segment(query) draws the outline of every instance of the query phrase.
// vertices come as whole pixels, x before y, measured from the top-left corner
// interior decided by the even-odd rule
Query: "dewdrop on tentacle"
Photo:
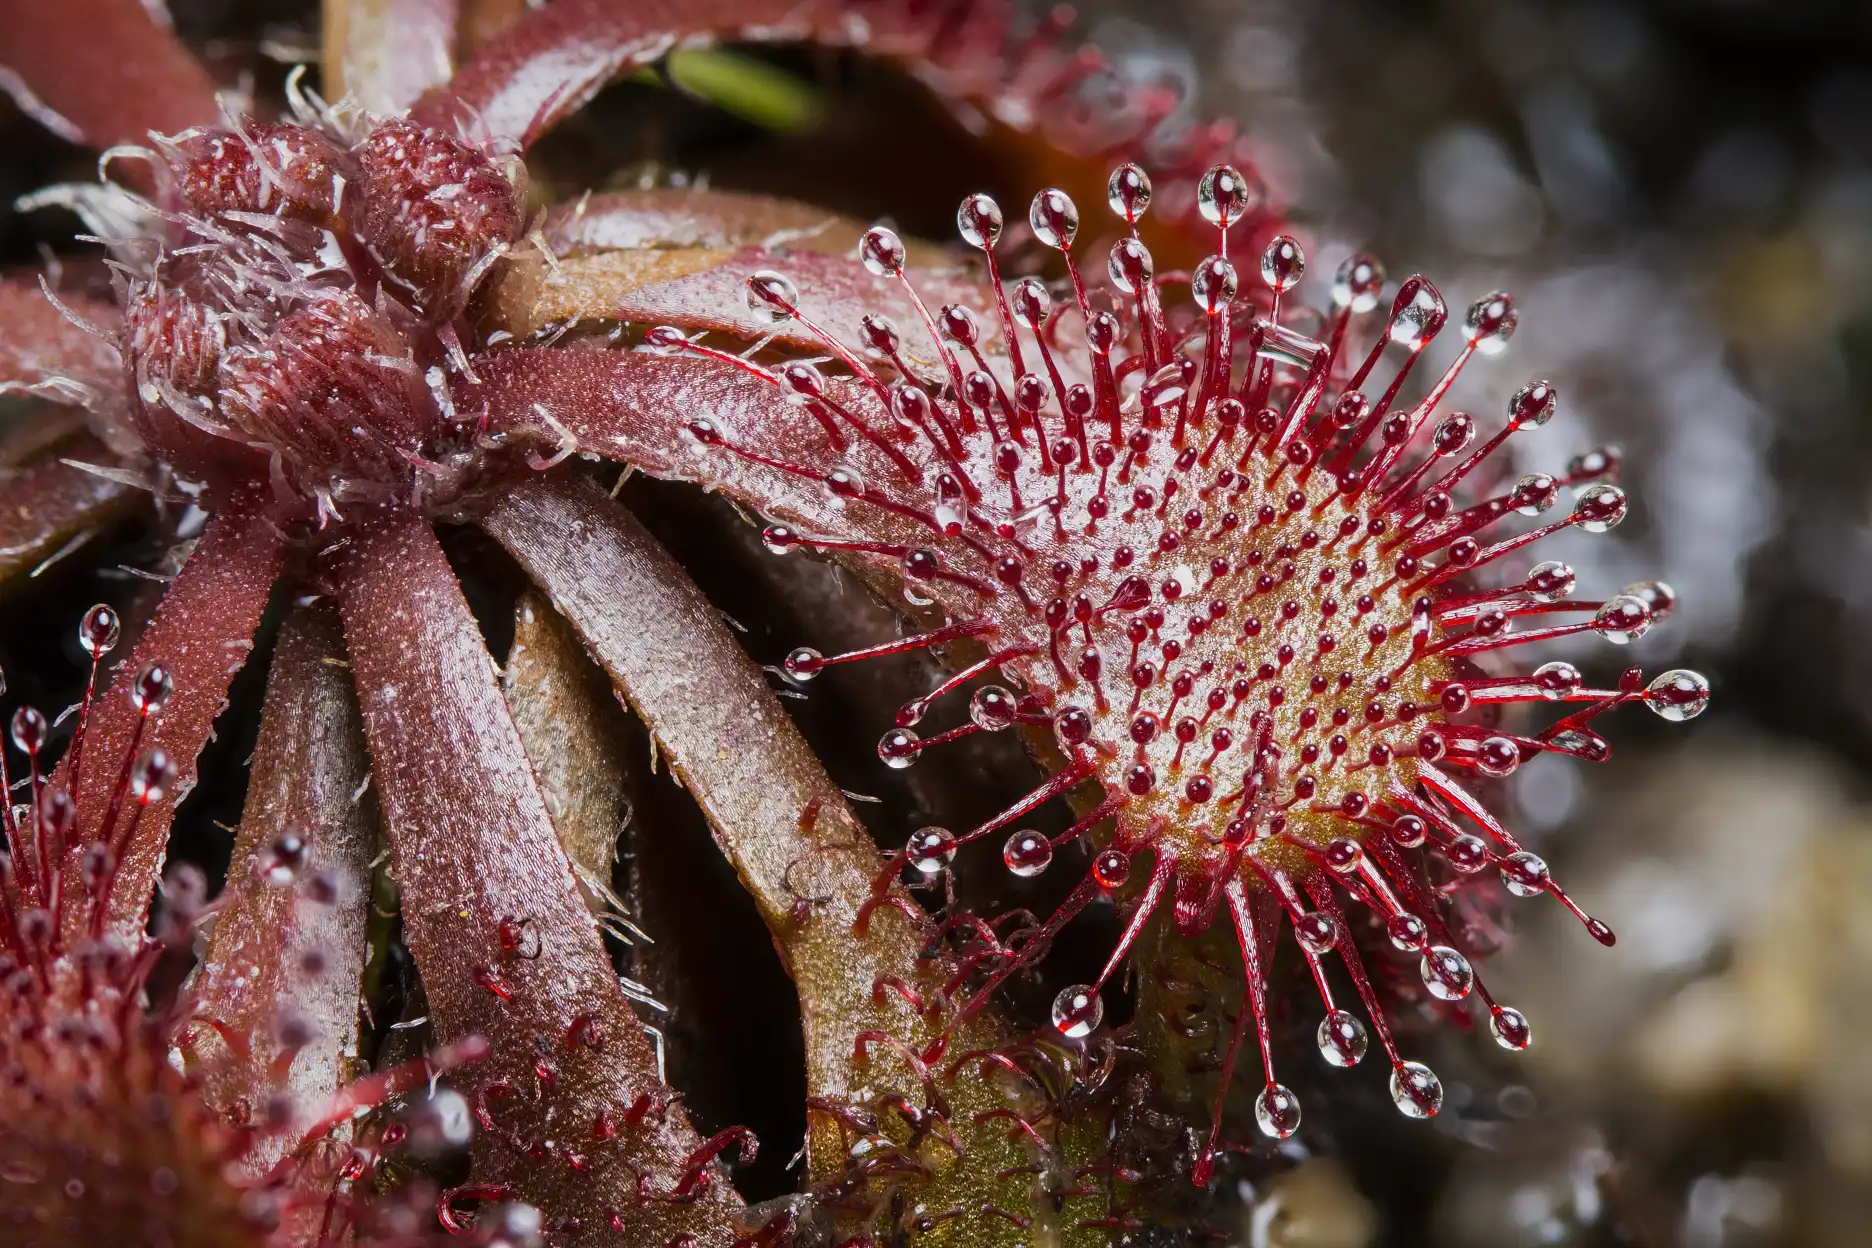
[[[800,316],[794,282],[772,270],[748,278],[748,308],[816,337],[826,358],[809,374],[739,364],[808,406],[779,451],[710,421],[695,446],[705,466],[751,502],[820,481],[825,505],[780,516],[764,533],[769,550],[833,553],[894,573],[938,622],[900,640],[837,656],[795,649],[784,670],[803,681],[869,656],[952,646],[959,670],[906,705],[878,742],[880,760],[901,769],[950,739],[1022,725],[1050,728],[1067,764],[1032,793],[968,831],[922,828],[891,861],[857,922],[866,924],[898,871],[933,880],[984,839],[1018,878],[1048,870],[1059,847],[1108,824],[1084,881],[1019,951],[968,981],[950,1033],[1090,901],[1125,889],[1122,935],[1095,980],[1061,990],[1051,1011],[1060,1038],[1083,1042],[1103,1023],[1102,997],[1153,912],[1193,937],[1226,913],[1247,971],[1238,1022],[1221,1055],[1225,1088],[1253,1029],[1263,1071],[1255,1119],[1270,1137],[1297,1131],[1302,1107],[1277,1074],[1268,1034],[1269,958],[1256,929],[1290,924],[1323,1001],[1316,1043],[1328,1065],[1359,1065],[1375,1032],[1401,1113],[1429,1118],[1443,1097],[1435,1073],[1401,1053],[1345,916],[1349,903],[1368,908],[1393,948],[1413,957],[1426,994],[1448,1008],[1483,1012],[1503,1048],[1527,1046],[1528,1020],[1493,998],[1427,879],[1496,872],[1513,896],[1553,895],[1605,943],[1612,941],[1479,797],[1473,781],[1509,776],[1542,751],[1604,758],[1597,717],[1632,700],[1676,722],[1703,711],[1709,684],[1686,670],[1599,687],[1564,661],[1518,672],[1504,661],[1514,647],[1584,633],[1630,645],[1668,615],[1676,597],[1663,582],[1643,582],[1599,600],[1576,598],[1573,568],[1532,558],[1538,539],[1568,529],[1602,534],[1626,516],[1615,453],[1590,452],[1562,470],[1505,480],[1479,469],[1517,433],[1554,419],[1558,390],[1546,380],[1521,386],[1498,415],[1443,410],[1460,372],[1509,346],[1519,315],[1508,293],[1487,292],[1455,315],[1427,277],[1407,276],[1386,304],[1383,266],[1360,254],[1339,265],[1320,313],[1294,307],[1307,259],[1299,241],[1283,234],[1249,255],[1230,227],[1256,214],[1262,191],[1241,171],[1220,165],[1200,179],[1195,200],[1216,241],[1184,286],[1165,287],[1136,228],[1152,202],[1149,176],[1125,165],[1107,187],[1118,239],[1092,264],[1080,252],[1088,230],[1068,196],[1050,188],[1031,201],[1027,225],[1064,272],[1058,283],[1006,278],[996,255],[1005,215],[988,195],[970,195],[957,211],[960,238],[982,256],[987,282],[979,310],[923,303],[898,236],[878,226],[859,240],[858,258],[917,312],[909,326],[865,318],[865,343],[845,343]],[[1037,807],[1082,785],[1103,790],[1082,819],[1052,839],[1019,826]],[[1408,388],[1430,343],[1453,329],[1462,339],[1448,367]],[[1508,703],[1572,708],[1546,727],[1497,718]],[[1325,962],[1344,962],[1365,1017],[1334,999]],[[1220,1101],[1195,1174],[1205,1182],[1220,1142]],[[725,354],[673,334],[656,345],[724,360]]]

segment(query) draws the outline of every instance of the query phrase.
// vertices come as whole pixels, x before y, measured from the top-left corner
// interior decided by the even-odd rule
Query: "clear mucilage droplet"
[[[1357,253],[1344,260],[1335,272],[1331,288],[1331,297],[1334,304],[1354,314],[1362,314],[1373,310],[1378,304],[1385,281],[1385,272],[1382,265],[1376,258],[1364,253]]]
[[[1263,1134],[1276,1139],[1287,1139],[1297,1132],[1302,1116],[1299,1100],[1291,1090],[1278,1083],[1268,1083],[1256,1098],[1255,1109],[1257,1124]]]
[[[1002,231],[1004,223],[1003,215],[996,201],[986,194],[973,194],[962,201],[957,213],[957,231],[965,243],[978,249],[989,250],[995,245]]]
[[[1216,165],[1204,174],[1198,185],[1198,206],[1202,216],[1211,224],[1228,227],[1259,206],[1261,188],[1249,181],[1238,168],[1230,165]]]
[[[1264,284],[1277,293],[1285,293],[1298,285],[1305,272],[1306,262],[1304,252],[1297,240],[1287,235],[1281,235],[1270,241],[1264,249],[1260,261],[1260,274]]]
[[[1474,973],[1471,964],[1459,951],[1447,946],[1431,946],[1422,956],[1420,963],[1420,976],[1430,994],[1444,1001],[1458,1001],[1468,996],[1473,987]]]
[[[1136,163],[1127,163],[1114,170],[1108,179],[1107,200],[1112,212],[1134,226],[1148,209],[1152,196],[1152,185],[1146,172]]]
[[[1645,692],[1645,703],[1654,713],[1671,722],[1681,722],[1698,717],[1707,706],[1710,698],[1709,681],[1699,673],[1686,669],[1672,669],[1661,674],[1650,682]]]
[[[1545,861],[1528,851],[1520,851],[1502,859],[1500,871],[1504,884],[1512,894],[1522,897],[1533,897],[1545,892],[1550,878],[1549,869]]]
[[[1030,204],[1029,225],[1038,240],[1043,244],[1058,251],[1071,247],[1079,225],[1079,215],[1075,203],[1062,191],[1050,188],[1037,193]]]
[[[948,829],[929,825],[914,832],[906,844],[906,859],[911,867],[926,876],[934,876],[946,868],[953,860],[957,851],[957,839]]]
[[[1367,1031],[1361,1021],[1345,1010],[1334,1010],[1326,1015],[1318,1027],[1316,1038],[1318,1047],[1324,1060],[1335,1067],[1346,1068],[1356,1066],[1366,1053],[1368,1045]]]
[[[1301,915],[1295,922],[1297,938],[1306,950],[1317,956],[1330,952],[1338,943],[1340,929],[1337,921],[1330,915],[1317,911],[1312,911]]]
[[[1056,995],[1051,1008],[1051,1019],[1055,1028],[1066,1038],[1079,1039],[1089,1035],[1099,1026],[1103,1015],[1103,1005],[1097,990],[1089,985],[1074,985],[1066,988]]]
[[[865,231],[860,240],[859,249],[860,258],[867,269],[876,276],[894,276],[903,272],[906,262],[906,250],[900,238],[893,230],[880,226],[875,226]]]
[[[1497,354],[1505,349],[1518,323],[1518,314],[1512,297],[1507,292],[1497,291],[1481,297],[1471,304],[1465,317],[1465,336],[1474,344],[1478,354],[1489,355]]]
[[[1408,1117],[1422,1119],[1433,1117],[1440,1109],[1443,1095],[1442,1085],[1436,1075],[1425,1065],[1407,1060],[1394,1067],[1390,1080],[1390,1093],[1398,1109]]]
[[[779,324],[792,320],[798,305],[798,290],[792,280],[777,271],[761,270],[748,277],[743,294],[744,302],[749,312],[756,320],[769,324]]]
[[[105,604],[98,604],[86,612],[79,629],[80,646],[91,656],[98,657],[113,651],[121,638],[121,626],[117,611]]]
[[[1033,878],[1044,872],[1051,863],[1053,854],[1051,843],[1044,835],[1032,830],[1019,830],[1010,835],[1004,846],[1003,855],[1004,864],[1011,873],[1020,878]]]

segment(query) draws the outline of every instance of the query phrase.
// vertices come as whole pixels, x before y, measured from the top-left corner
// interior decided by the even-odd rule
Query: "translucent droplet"
[[[1130,224],[1135,224],[1147,210],[1152,198],[1151,182],[1145,171],[1136,163],[1127,163],[1114,170],[1107,183],[1108,203],[1112,211]]]
[[[1185,358],[1163,365],[1144,383],[1138,395],[1145,406],[1160,406],[1172,403],[1182,397],[1194,375],[1194,362]]]
[[[1606,601],[1595,614],[1593,625],[1595,631],[1614,644],[1623,645],[1640,638],[1648,631],[1652,621],[1648,606],[1641,599],[1628,595],[1618,595]]]
[[[1417,815],[1402,815],[1392,824],[1391,833],[1394,842],[1403,848],[1414,848],[1421,847],[1427,839],[1427,823]]]
[[[825,394],[826,384],[823,374],[810,362],[792,361],[782,366],[779,371],[782,381],[797,395],[808,398],[816,398]]]
[[[1474,982],[1474,972],[1467,958],[1456,949],[1446,946],[1431,946],[1420,959],[1420,975],[1428,991],[1442,1001],[1459,1001],[1470,994]]]
[[[1046,836],[1031,830],[1021,830],[1013,833],[1004,844],[1003,862],[1011,873],[1020,878],[1032,878],[1044,872],[1051,863],[1053,855],[1052,845]]]
[[[1545,892],[1550,877],[1548,865],[1540,857],[1522,850],[1502,860],[1500,871],[1504,884],[1512,894],[1522,897],[1536,896]]]
[[[157,747],[144,752],[133,766],[129,784],[130,797],[146,806],[160,802],[166,795],[175,773],[174,763],[167,751]]]
[[[1121,887],[1128,879],[1131,863],[1129,855],[1115,848],[1108,848],[1097,855],[1093,862],[1092,871],[1093,878],[1103,889],[1110,890]]]
[[[1453,867],[1464,873],[1472,873],[1482,870],[1491,859],[1486,844],[1479,838],[1470,834],[1462,834],[1453,839],[1444,853]]]
[[[1051,310],[1052,300],[1044,284],[1034,278],[1025,278],[1015,284],[1011,293],[1011,308],[1016,318],[1031,329],[1037,329],[1044,324]]]
[[[906,844],[906,860],[912,868],[927,876],[933,876],[948,866],[954,859],[957,849],[957,842],[953,833],[941,827],[927,826],[914,832]]]
[[[1050,187],[1036,194],[1030,205],[1029,224],[1034,234],[1045,246],[1063,250],[1071,246],[1079,225],[1079,216],[1075,203],[1062,191]]]
[[[999,731],[1011,726],[1016,722],[1019,701],[1010,690],[998,685],[986,685],[974,692],[970,702],[970,717],[976,725],[986,731]]]
[[[957,213],[957,229],[964,242],[975,248],[986,250],[994,247],[1003,229],[1003,215],[997,203],[990,196],[980,193],[971,195],[962,201]]]
[[[1645,602],[1650,611],[1653,624],[1661,623],[1673,613],[1678,600],[1676,592],[1668,583],[1653,579],[1635,582],[1624,587],[1619,593],[1638,598]]]
[[[1528,383],[1515,393],[1509,401],[1507,412],[1510,426],[1516,429],[1542,426],[1549,422],[1557,411],[1557,389],[1549,382],[1543,380]]]
[[[1090,739],[1095,724],[1091,716],[1084,708],[1069,705],[1056,712],[1053,722],[1056,736],[1062,747],[1070,753],[1075,746],[1082,744]]]
[[[889,768],[901,770],[909,767],[916,761],[921,745],[920,738],[913,731],[903,728],[893,728],[885,733],[880,740],[877,751],[880,758]]]
[[[870,272],[879,276],[895,276],[903,271],[906,260],[904,244],[895,232],[883,226],[873,226],[861,236],[859,250],[861,261]]]
[[[49,728],[44,714],[32,706],[22,706],[16,709],[11,721],[11,734],[14,745],[21,751],[29,755],[36,754],[44,745]]]
[[[117,646],[121,635],[121,626],[117,611],[105,604],[98,604],[86,612],[79,629],[79,642],[88,654],[94,657],[109,653]]]
[[[788,675],[796,680],[803,681],[812,679],[822,671],[824,666],[823,655],[818,651],[810,647],[800,647],[791,651],[783,661],[783,668]]]
[[[1216,165],[1204,174],[1198,185],[1198,205],[1203,218],[1213,224],[1228,227],[1259,205],[1260,187],[1249,183],[1240,170],[1230,165]]]
[[[1404,952],[1418,951],[1424,948],[1428,939],[1428,926],[1420,916],[1407,912],[1401,912],[1391,916],[1386,922],[1387,936],[1395,947]]]
[[[1490,1030],[1496,1041],[1502,1048],[1512,1051],[1520,1051],[1527,1048],[1531,1040],[1531,1031],[1525,1016],[1519,1011],[1510,1007],[1498,1006],[1491,1011],[1489,1022]]]
[[[1201,262],[1192,275],[1192,293],[1197,305],[1207,313],[1218,313],[1235,299],[1237,292],[1237,277],[1234,267],[1225,260],[1213,256]]]
[[[1306,264],[1304,252],[1297,240],[1287,235],[1280,235],[1269,242],[1263,251],[1260,260],[1260,272],[1263,282],[1277,293],[1283,293],[1297,286],[1304,274]]]
[[[167,667],[158,663],[152,663],[143,668],[131,685],[128,696],[132,706],[145,716],[152,716],[160,712],[173,691],[173,682]]]
[[[1547,473],[1533,473],[1521,477],[1517,482],[1510,499],[1512,505],[1519,514],[1530,516],[1542,514],[1551,508],[1557,500],[1559,487],[1556,479]]]
[[[1357,841],[1348,837],[1337,837],[1329,841],[1324,851],[1324,857],[1329,868],[1338,874],[1348,875],[1357,871],[1363,858],[1363,849]]]
[[[1395,298],[1388,328],[1391,339],[1414,350],[1440,332],[1447,317],[1447,308],[1437,288],[1426,277],[1414,275],[1402,284]]]
[[[1589,532],[1603,533],[1618,525],[1626,515],[1628,504],[1624,491],[1615,486],[1601,483],[1589,486],[1577,496],[1571,515],[1579,526]]]
[[[1513,299],[1507,292],[1497,291],[1481,297],[1470,305],[1465,318],[1465,335],[1475,346],[1478,353],[1486,355],[1498,354],[1505,349],[1517,326],[1518,316]]]
[[[1416,1119],[1427,1119],[1434,1116],[1440,1109],[1443,1093],[1441,1084],[1434,1072],[1420,1063],[1406,1061],[1394,1067],[1390,1081],[1391,1096],[1401,1113]]]
[[[1375,258],[1365,253],[1357,253],[1346,258],[1336,270],[1331,289],[1331,297],[1335,305],[1347,309],[1354,314],[1367,313],[1377,306],[1385,281],[1385,274],[1382,264]]]
[[[1445,457],[1452,456],[1468,448],[1473,442],[1476,432],[1476,422],[1467,413],[1455,412],[1440,422],[1433,433],[1432,445],[1435,454]]]
[[[1559,700],[1578,690],[1583,684],[1583,675],[1572,664],[1562,661],[1554,661],[1542,665],[1533,672],[1533,678],[1543,697],[1552,700]]]
[[[1696,717],[1704,711],[1710,698],[1709,681],[1699,673],[1686,669],[1671,669],[1654,678],[1646,688],[1645,704],[1658,715],[1672,722],[1682,722]]]
[[[1572,593],[1576,584],[1576,572],[1567,564],[1560,561],[1545,561],[1533,567],[1523,585],[1538,601],[1551,602],[1558,601]]]
[[[867,487],[862,477],[853,469],[848,466],[841,465],[834,468],[826,474],[825,481],[828,490],[838,502],[863,496]]]
[[[1108,273],[1114,287],[1128,294],[1135,294],[1150,283],[1154,275],[1154,262],[1148,249],[1139,240],[1126,238],[1112,245],[1108,261]]]
[[[1336,946],[1339,936],[1339,924],[1332,916],[1318,911],[1312,911],[1301,915],[1295,920],[1296,936],[1303,947],[1316,956],[1327,954]]]
[[[1367,1052],[1368,1038],[1365,1026],[1355,1016],[1344,1010],[1334,1010],[1326,1015],[1317,1029],[1317,1044],[1322,1057],[1331,1065],[1342,1068],[1356,1066]]]
[[[690,344],[682,330],[671,326],[659,326],[651,329],[645,335],[644,344],[652,353],[662,355],[676,355],[682,353]]]
[[[801,544],[802,540],[798,533],[788,525],[769,525],[763,530],[762,537],[763,544],[771,553],[785,555]]]
[[[1485,774],[1499,778],[1511,775],[1518,767],[1521,760],[1519,747],[1513,739],[1503,736],[1493,736],[1484,740],[1478,748],[1476,758],[1478,769]]]
[[[1257,1123],[1263,1134],[1276,1139],[1289,1139],[1297,1130],[1301,1121],[1301,1107],[1297,1097],[1286,1087],[1277,1083],[1268,1083],[1254,1102]]]
[[[1083,1038],[1095,1030],[1102,1020],[1103,1004],[1097,991],[1089,985],[1074,985],[1063,989],[1054,999],[1051,1009],[1051,1019],[1055,1028],[1064,1036],[1070,1039]]]
[[[798,306],[798,291],[792,280],[777,271],[762,269],[747,279],[743,295],[746,308],[756,320],[769,324],[783,323],[792,320]]]

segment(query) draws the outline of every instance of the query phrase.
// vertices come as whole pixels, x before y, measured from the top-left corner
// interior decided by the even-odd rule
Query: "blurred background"
[[[1630,651],[1557,651],[1602,677],[1631,662],[1708,672],[1717,700],[1688,728],[1629,711],[1612,729],[1613,759],[1598,768],[1547,757],[1515,776],[1518,823],[1571,889],[1620,933],[1617,948],[1602,951],[1554,906],[1526,906],[1491,981],[1534,1022],[1534,1047],[1508,1063],[1467,1035],[1427,1040],[1450,1094],[1432,1133],[1342,1113],[1332,1145],[1248,1184],[1238,1243],[1255,1246],[1678,1244],[1691,1248],[1872,1243],[1872,644],[1872,310],[1872,5],[1850,0],[1445,0],[1089,0],[1080,29],[1135,77],[1183,82],[1186,115],[1238,118],[1320,281],[1350,249],[1376,251],[1398,276],[1431,273],[1455,308],[1497,286],[1518,297],[1521,329],[1508,353],[1469,371],[1451,401],[1492,421],[1512,389],[1534,376],[1559,383],[1562,416],[1513,448],[1523,469],[1549,468],[1600,442],[1623,447],[1635,511],[1617,532],[1571,552],[1589,594],[1659,574],[1681,595],[1676,614]],[[559,158],[592,160],[599,141],[713,172],[717,184],[791,188],[810,161],[753,161],[755,130],[661,93],[601,100],[597,123],[564,139]],[[799,150],[872,153],[841,204],[858,213],[905,210],[890,197],[926,174],[924,155],[892,121],[898,87],[780,56],[774,61],[817,92]],[[282,63],[315,56],[317,19],[310,5],[191,0],[171,6],[198,50],[271,90]],[[0,205],[52,180],[89,177],[88,162],[37,132],[0,100]],[[0,260],[27,265],[71,233],[71,222],[0,208]]]

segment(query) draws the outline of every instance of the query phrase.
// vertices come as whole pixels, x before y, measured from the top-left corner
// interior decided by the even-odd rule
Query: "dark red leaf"
[[[809,534],[837,536],[849,529],[820,475],[843,462],[867,479],[895,487],[895,467],[875,446],[853,434],[843,452],[834,453],[816,420],[775,386],[729,364],[711,360],[562,348],[537,348],[490,352],[476,359],[478,385],[463,387],[456,401],[461,412],[477,412],[485,404],[492,428],[539,427],[535,405],[542,406],[578,439],[581,450],[628,462],[659,478],[700,481],[750,505],[776,521],[799,525]],[[934,540],[931,531],[903,516],[867,509],[862,519],[866,539],[924,545]],[[798,475],[717,447],[700,446],[689,429],[691,422],[705,418],[728,441],[747,450],[806,468],[808,475]],[[888,420],[846,379],[830,379],[830,392],[865,411],[875,427]],[[926,442],[902,443],[903,453],[920,463],[930,455]]]
[[[510,268],[497,296],[507,329],[522,336],[551,321],[599,318],[729,333],[750,340],[772,335],[777,343],[823,352],[823,342],[794,320],[778,326],[752,316],[743,300],[748,276],[763,270],[778,270],[793,279],[800,292],[800,313],[843,342],[862,341],[860,319],[869,312],[887,315],[900,329],[914,354],[932,358],[935,349],[899,281],[873,276],[856,259],[807,251],[780,253],[752,247],[731,250],[720,248],[618,250],[563,260],[552,266]],[[938,271],[911,270],[920,294],[932,309],[958,302],[986,315],[977,286]],[[856,232],[843,238],[848,248],[856,246]]]
[[[114,347],[102,338],[78,327],[47,299],[37,283],[0,278],[0,393],[15,387],[39,387],[50,379],[63,378],[106,393],[123,384],[124,370]],[[77,295],[62,295],[59,301],[106,332],[115,328],[122,315],[114,305]],[[46,397],[68,403],[79,396],[53,386],[37,391]]]
[[[727,38],[752,35],[760,27],[785,20],[792,5],[765,0],[709,0],[703,3],[683,3],[678,0],[561,0],[522,18],[486,44],[445,86],[419,101],[413,114],[428,125],[465,121],[499,138],[514,138],[527,146],[560,120],[583,105],[607,82],[630,68],[657,60],[680,40],[712,35]]]
[[[161,10],[134,0],[12,0],[5,11],[5,49],[0,62],[14,77],[13,98],[64,138],[96,148],[146,142],[149,130],[169,133],[218,121],[213,82],[171,29],[152,15]]]
[[[31,570],[82,534],[95,533],[143,505],[149,497],[141,490],[64,463],[65,459],[108,465],[115,461],[97,440],[85,437],[60,445],[52,455],[42,456],[17,471],[0,466],[0,533],[0,584]]]
[[[245,665],[283,559],[285,539],[252,496],[242,496],[216,515],[167,591],[128,659],[118,666],[119,678],[92,711],[75,793],[80,833],[67,858],[67,878],[82,878],[81,856],[98,833],[133,756],[158,747],[171,757],[177,772],[165,791],[136,817],[134,833],[120,851],[107,913],[107,927],[120,933],[140,932],[162,860],[174,807],[194,785],[196,759],[212,734],[233,677]],[[173,681],[173,694],[139,734],[141,715],[125,695],[146,664],[164,665]],[[85,908],[72,905],[64,913],[67,937],[75,936]],[[63,763],[54,783],[71,783]],[[123,821],[137,806],[126,797]]]
[[[375,798],[365,789],[369,771],[358,710],[345,660],[336,608],[321,602],[296,610],[284,621],[276,644],[241,826],[232,851],[228,881],[196,985],[196,1014],[251,1039],[249,1061],[234,1060],[208,1070],[208,1096],[223,1110],[278,1090],[290,1095],[301,1115],[319,1112],[348,1080],[343,1057],[355,1051],[377,819]],[[282,1135],[269,1137],[245,1160],[250,1173],[264,1174],[293,1142]],[[282,1054],[281,1034],[290,1025],[307,1028],[311,1039],[294,1053],[284,1074],[268,1069]],[[197,1038],[208,1045],[216,1033],[205,1028]]]
[[[405,934],[420,970],[438,1035],[446,1041],[477,1033],[492,1042],[492,1055],[472,1076],[481,1090],[502,1082],[512,1091],[487,1102],[502,1131],[480,1133],[476,1183],[505,1184],[556,1219],[576,1216],[591,1226],[607,1226],[610,1209],[626,1210],[630,1243],[661,1248],[686,1231],[709,1243],[726,1242],[733,1192],[717,1179],[694,1205],[657,1202],[633,1212],[639,1172],[662,1194],[680,1185],[687,1156],[700,1144],[678,1109],[624,1126],[634,1100],[664,1097],[649,1044],[622,992],[558,840],[472,615],[427,521],[401,513],[360,527],[341,575],[346,632],[401,896]],[[591,1125],[602,1112],[619,1127],[614,1140],[592,1140]],[[536,1058],[549,1065],[550,1083],[538,1077]],[[550,1139],[555,1146],[538,1158],[527,1154]],[[583,1157],[584,1172],[567,1163],[571,1152]]]

